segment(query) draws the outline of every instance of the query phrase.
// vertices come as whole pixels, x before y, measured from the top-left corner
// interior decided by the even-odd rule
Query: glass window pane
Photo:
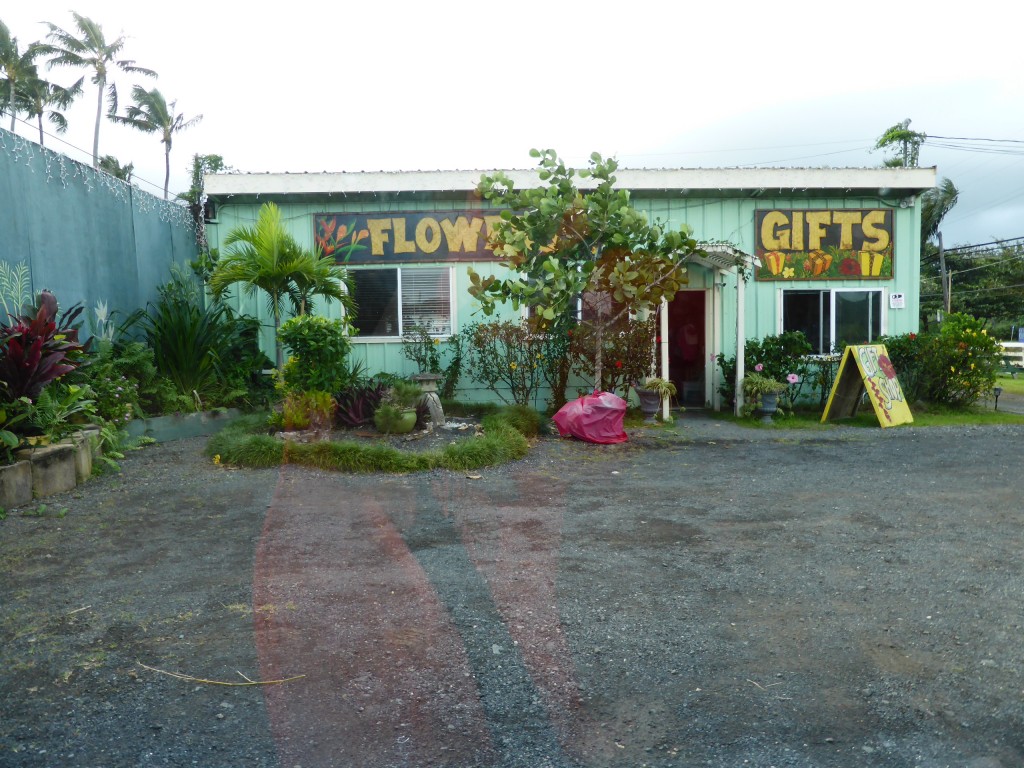
[[[880,291],[838,291],[836,295],[836,339],[838,347],[853,344],[870,343],[880,335]]]
[[[402,317],[403,333],[413,327],[423,327],[430,335],[438,336],[451,334],[450,268],[442,268],[402,269]]]
[[[803,331],[815,354],[824,354],[830,352],[829,325],[830,321],[829,292],[814,290],[783,291],[783,332]]]
[[[398,311],[398,269],[378,269],[358,270],[354,269],[349,271],[352,282],[354,299],[357,305],[357,311],[352,324],[359,331],[358,336],[399,336]]]

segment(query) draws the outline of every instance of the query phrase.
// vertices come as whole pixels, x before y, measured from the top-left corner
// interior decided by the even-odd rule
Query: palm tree
[[[170,170],[170,162],[169,158],[174,134],[197,124],[202,120],[202,114],[186,120],[182,114],[175,112],[176,101],[172,101],[168,104],[158,89],[147,90],[137,84],[132,91],[132,97],[135,103],[127,109],[125,116],[111,115],[111,119],[120,124],[126,125],[146,133],[161,133],[161,141],[165,146],[165,170],[164,199],[168,200],[168,193]]]
[[[282,303],[285,298],[294,295],[303,311],[302,297],[323,296],[329,301],[336,299],[348,307],[351,301],[342,287],[345,277],[344,271],[329,258],[320,256],[302,248],[284,226],[279,208],[271,202],[261,206],[257,221],[253,227],[238,227],[230,231],[223,243],[224,250],[209,280],[210,289],[219,300],[230,286],[241,284],[246,294],[251,296],[262,290],[267,294],[269,308],[274,320],[277,366],[283,366],[283,351],[277,335],[281,323]]]
[[[122,166],[116,157],[112,155],[105,155],[99,160],[98,169],[126,182],[130,184],[134,168],[134,164],[130,162]]]
[[[72,11],[79,37],[47,21],[49,32],[47,37],[52,43],[38,46],[41,53],[52,56],[48,66],[70,66],[92,71],[91,82],[98,86],[97,109],[93,148],[93,167],[99,167],[99,136],[105,93],[109,104],[109,115],[117,112],[117,94],[116,85],[108,80],[111,67],[115,66],[125,72],[141,74],[156,77],[155,71],[135,66],[133,60],[117,58],[126,41],[123,35],[108,44],[100,26],[92,20]]]
[[[21,109],[31,118],[36,118],[38,127],[40,146],[44,145],[43,120],[45,116],[59,134],[67,132],[68,124],[61,110],[67,109],[77,96],[81,94],[84,77],[68,88],[46,81],[39,77],[34,77],[26,82],[21,90],[20,99]]]
[[[18,102],[23,86],[27,81],[38,78],[37,69],[34,62],[40,51],[38,44],[32,44],[24,51],[19,50],[18,38],[11,37],[8,27],[0,20],[0,70],[3,74],[0,84],[3,90],[3,108],[0,113],[7,112],[11,116],[10,131],[14,133],[16,126],[16,116],[18,111],[22,111],[19,107]]]
[[[939,185],[926,191],[922,196],[921,223],[921,246],[923,251],[928,242],[937,235],[943,218],[948,214],[957,203],[959,191],[949,178],[943,178]]]

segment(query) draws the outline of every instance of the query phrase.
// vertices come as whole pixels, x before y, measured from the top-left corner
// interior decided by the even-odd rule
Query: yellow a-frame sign
[[[855,416],[863,394],[867,393],[882,428],[913,422],[913,418],[884,345],[858,345],[846,347],[829,398],[822,416],[821,422]]]

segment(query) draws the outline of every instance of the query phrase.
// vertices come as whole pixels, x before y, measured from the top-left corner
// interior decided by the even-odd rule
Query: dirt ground
[[[173,442],[131,453],[119,474],[102,477],[32,509],[11,512],[0,525],[0,766],[318,766],[579,767],[624,766],[1009,768],[1024,765],[1024,510],[1021,500],[1024,426],[806,432],[744,429],[687,412],[674,430],[637,431],[626,445],[604,447],[544,438],[525,461],[475,473],[434,472],[408,476],[348,476],[290,467],[264,471],[226,469],[201,456],[202,439]]]

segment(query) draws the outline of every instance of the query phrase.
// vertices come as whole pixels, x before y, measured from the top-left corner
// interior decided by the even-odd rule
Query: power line
[[[91,166],[92,153],[67,141],[59,136],[43,129],[43,135],[63,144],[88,158],[89,162],[78,160],[75,162],[80,162],[84,165]],[[159,197],[163,195],[163,185],[152,182],[132,172],[131,181],[137,181],[150,186],[159,191],[160,195],[153,195]],[[20,117],[16,117],[17,122],[31,129],[32,133],[38,133],[38,126],[31,123]],[[33,139],[25,136],[21,136],[22,139],[35,143]],[[172,201],[177,198],[169,198],[168,201]],[[48,149],[43,145],[39,145],[44,149]],[[98,171],[101,169],[93,169]]]
[[[933,138],[960,141],[979,141],[990,142],[1013,143],[1017,143],[1024,144],[1024,140],[1004,139],[978,138],[957,137],[953,137],[929,135],[927,138]]]
[[[961,296],[965,294],[971,294],[997,291],[1001,291],[1024,287],[1024,283],[1010,285],[986,288],[963,290],[958,290],[956,295]],[[930,293],[926,294],[920,294],[920,298],[927,298],[943,296],[943,293]]]

